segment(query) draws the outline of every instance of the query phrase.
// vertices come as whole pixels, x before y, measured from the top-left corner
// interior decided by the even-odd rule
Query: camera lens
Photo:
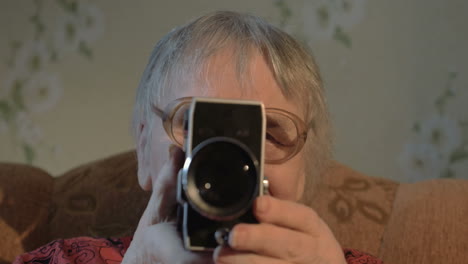
[[[256,194],[258,183],[257,163],[247,149],[233,140],[211,140],[211,142],[204,144],[193,155],[188,173],[188,195],[206,214],[225,215],[234,214],[238,211],[248,208]]]
[[[248,156],[246,156],[242,149],[232,144],[226,143],[219,143],[217,144],[212,144],[204,149],[203,154],[199,153],[206,161],[199,163],[195,177],[196,186],[200,193],[201,198],[211,205],[219,207],[229,207],[236,203],[252,190],[255,184],[255,174],[253,175],[252,165]]]

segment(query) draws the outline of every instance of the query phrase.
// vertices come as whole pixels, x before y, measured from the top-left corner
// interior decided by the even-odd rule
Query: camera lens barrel
[[[204,216],[212,220],[227,221],[234,219],[245,213],[250,208],[253,201],[258,195],[260,179],[259,162],[247,147],[241,142],[235,139],[226,137],[214,137],[200,143],[192,152],[191,157],[186,157],[186,161],[183,168],[182,185],[188,201],[194,209]]]

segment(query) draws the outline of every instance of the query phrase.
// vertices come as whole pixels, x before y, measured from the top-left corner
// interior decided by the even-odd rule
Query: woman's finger
[[[159,172],[154,183],[152,184],[153,188],[150,199],[141,219],[138,227],[142,226],[150,226],[160,222],[172,220],[175,216],[175,211],[177,203],[176,196],[177,173],[182,166],[184,157],[184,153],[174,145],[171,145],[169,152],[169,158]]]
[[[313,237],[307,234],[271,224],[262,223],[260,224],[239,224],[234,227],[230,234],[229,240],[229,244],[233,249],[241,251],[246,251],[265,256],[284,260],[295,263],[303,263],[313,255],[316,250],[317,240]]]
[[[250,252],[243,252],[235,251],[227,247],[223,247],[219,246],[214,252],[213,255],[213,259],[214,263],[219,264],[241,264],[250,263],[263,264],[261,263],[268,264],[286,264],[289,262],[280,259],[270,258],[272,257],[258,255]]]
[[[284,200],[281,200],[268,195],[264,195],[257,198],[254,204],[254,213],[259,222],[272,224],[316,236],[324,228],[324,224],[322,220],[313,209],[302,204]]]

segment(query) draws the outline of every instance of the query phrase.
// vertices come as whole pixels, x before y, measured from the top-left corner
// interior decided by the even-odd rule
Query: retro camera
[[[252,223],[257,223],[252,211],[252,203],[258,196],[266,193],[268,189],[268,183],[263,176],[263,167],[265,124],[265,113],[263,105],[259,102],[238,100],[229,100],[209,98],[194,98],[185,114],[184,123],[185,139],[184,148],[186,156],[183,168],[179,171],[177,189],[178,211],[178,226],[182,236],[185,248],[194,251],[207,251],[212,250],[218,245],[226,243],[229,232],[234,225],[241,222]]]

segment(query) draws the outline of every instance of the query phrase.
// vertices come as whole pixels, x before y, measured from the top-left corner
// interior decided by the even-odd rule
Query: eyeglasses
[[[266,119],[265,152],[265,163],[278,164],[283,163],[295,156],[302,148],[307,138],[308,127],[299,117],[294,114],[281,109],[273,108],[265,108]],[[152,111],[162,119],[163,126],[167,134],[170,138],[177,146],[182,147],[184,142],[184,114],[189,108],[193,97],[183,97],[173,101],[166,106],[164,111],[152,104]]]

